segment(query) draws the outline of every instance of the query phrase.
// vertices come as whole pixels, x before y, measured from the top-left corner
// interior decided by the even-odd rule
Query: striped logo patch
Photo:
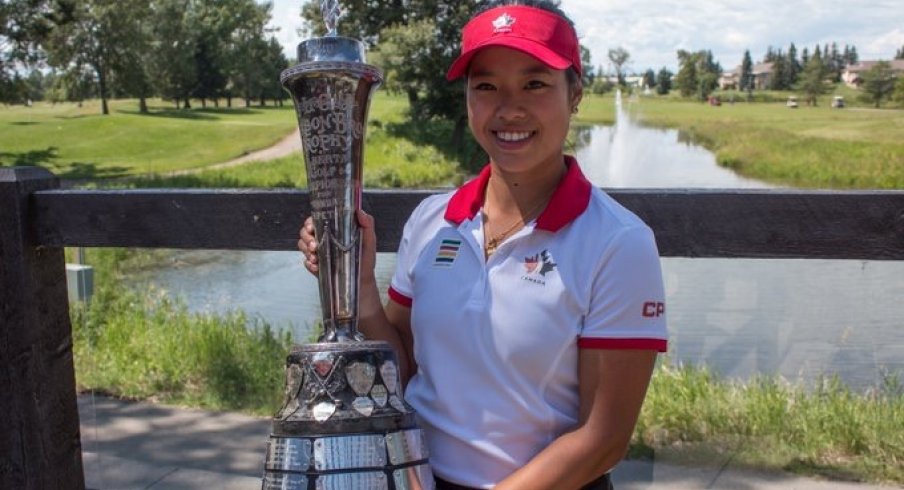
[[[434,262],[434,266],[439,266],[448,267],[452,265],[458,255],[462,242],[459,240],[446,239],[441,242],[439,249]]]

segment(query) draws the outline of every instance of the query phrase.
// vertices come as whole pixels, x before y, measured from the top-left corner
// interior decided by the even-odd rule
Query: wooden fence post
[[[74,373],[64,254],[62,248],[37,246],[34,242],[32,192],[59,187],[58,179],[49,172],[39,168],[0,168],[0,489],[85,489]]]

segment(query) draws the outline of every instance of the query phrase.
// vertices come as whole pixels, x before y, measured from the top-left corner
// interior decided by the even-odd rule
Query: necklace
[[[491,256],[502,242],[507,237],[521,225],[525,224],[535,217],[548,201],[548,199],[543,199],[537,205],[514,222],[502,232],[490,237],[485,231],[485,253],[486,257]],[[488,221],[488,215],[485,211],[483,214],[485,225]]]

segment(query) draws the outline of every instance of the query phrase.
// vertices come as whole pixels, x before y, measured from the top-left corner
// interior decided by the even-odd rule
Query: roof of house
[[[845,69],[845,71],[856,73],[864,72],[871,69],[882,60],[865,60],[852,65],[848,65]],[[895,59],[888,62],[892,70],[897,71],[904,71],[904,59]]]

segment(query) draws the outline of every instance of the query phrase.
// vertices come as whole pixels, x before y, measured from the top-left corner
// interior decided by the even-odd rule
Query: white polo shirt
[[[481,209],[491,167],[453,193],[428,197],[416,208],[406,224],[389,293],[392,300],[410,308],[417,369],[406,390],[406,399],[417,411],[426,436],[435,475],[463,485],[489,488],[517,469],[578,422],[578,353],[580,348],[666,350],[667,336],[664,308],[664,292],[659,257],[652,232],[640,219],[588,182],[573,159],[567,156],[568,170],[541,216],[502,243],[488,261],[484,260]]]

